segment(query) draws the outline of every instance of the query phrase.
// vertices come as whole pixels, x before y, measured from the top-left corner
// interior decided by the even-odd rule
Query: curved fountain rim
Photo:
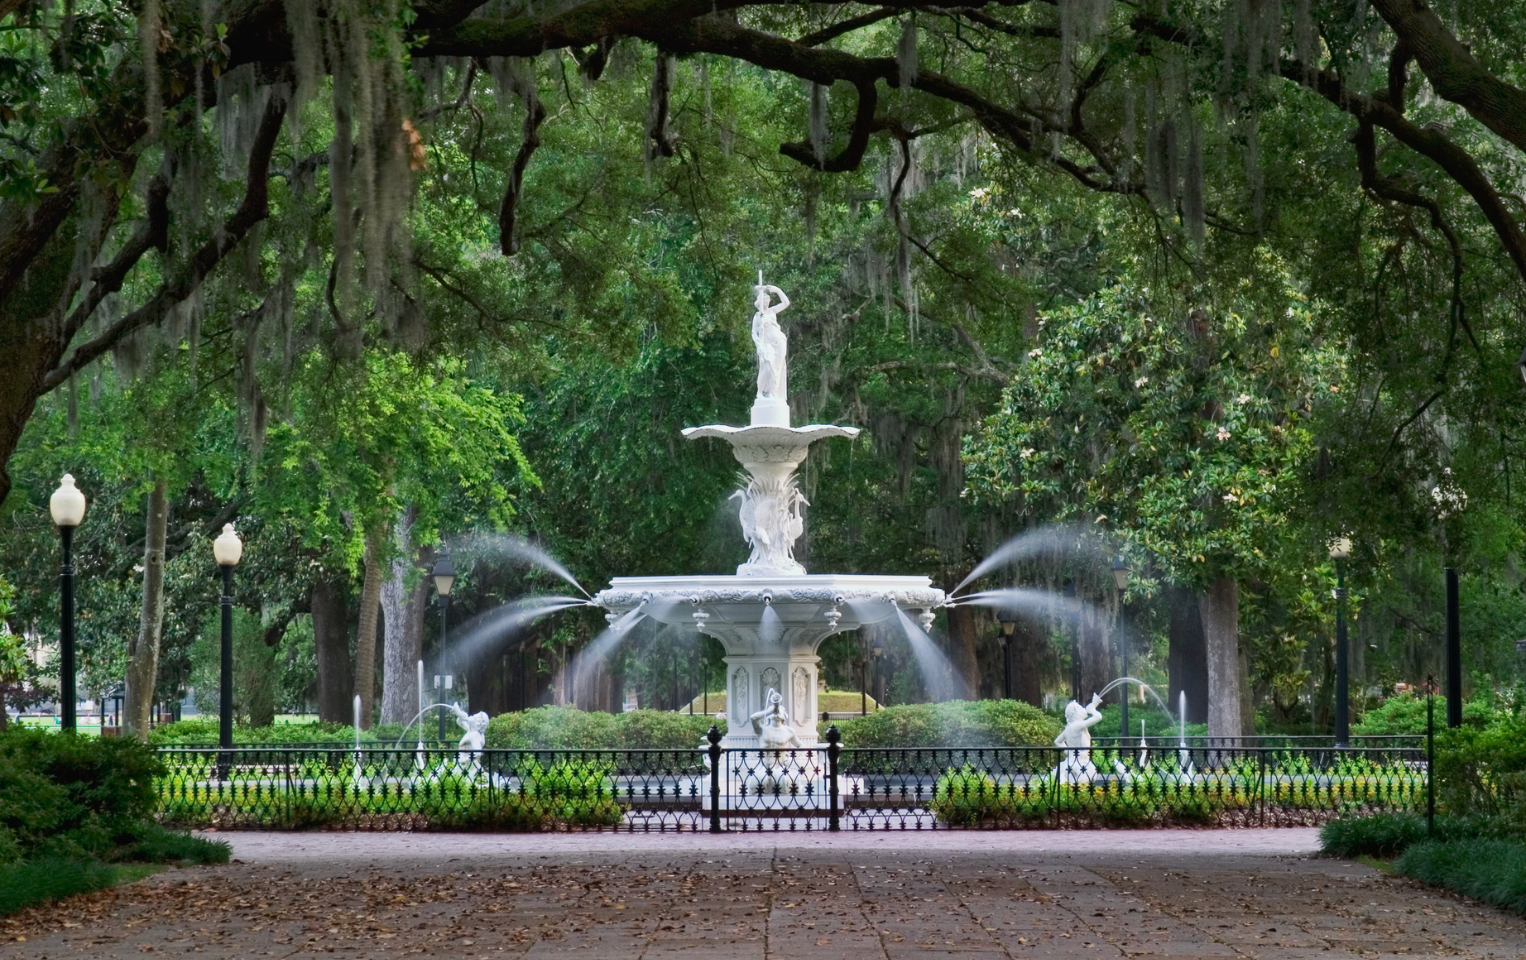
[[[888,601],[904,608],[931,609],[942,606],[946,599],[944,591],[932,585],[929,577],[900,575],[806,574],[807,575],[765,577],[728,575],[625,577],[612,578],[610,587],[595,595],[594,602],[607,608],[635,606],[652,595],[663,595],[680,601],[697,599],[700,604],[763,604],[766,598],[776,604],[803,603],[834,603],[840,598],[850,601]]]

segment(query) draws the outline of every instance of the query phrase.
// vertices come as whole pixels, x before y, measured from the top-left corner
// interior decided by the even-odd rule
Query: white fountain
[[[915,611],[925,632],[946,596],[924,576],[810,575],[794,557],[794,544],[804,531],[801,508],[807,505],[794,473],[814,441],[832,437],[855,438],[858,428],[833,425],[791,426],[787,395],[786,337],[776,318],[790,303],[779,288],[764,284],[760,273],[751,329],[758,356],[757,390],[749,427],[711,425],[684,429],[685,438],[725,438],[746,472],[745,485],[736,491],[743,534],[753,551],[733,576],[617,577],[593,601],[608,610],[611,624],[628,626],[641,615],[669,624],[690,624],[721,642],[726,652],[728,729],[722,747],[746,749],[777,746],[785,722],[795,742],[807,748],[816,744],[818,647],[830,635]],[[767,725],[753,719],[762,711],[772,719]]]

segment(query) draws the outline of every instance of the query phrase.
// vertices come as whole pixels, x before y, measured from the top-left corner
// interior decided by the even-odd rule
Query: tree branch
[[[1433,126],[1418,126],[1392,107],[1385,98],[1362,94],[1347,88],[1334,70],[1307,71],[1301,62],[1285,58],[1280,65],[1280,73],[1287,79],[1312,88],[1328,101],[1359,120],[1385,129],[1401,142],[1434,162],[1471,196],[1495,231],[1522,278],[1526,280],[1526,235],[1472,155]]]
[[[273,92],[269,99],[250,154],[246,192],[238,209],[227,219],[218,233],[199,248],[176,275],[162,284],[153,298],[77,349],[43,378],[42,389],[45,393],[66,381],[70,375],[96,359],[137,329],[162,319],[168,310],[191,295],[218,264],[240,242],[253,226],[268,216],[268,181],[271,156],[286,113],[287,101]]]
[[[898,15],[904,11],[893,7],[882,7],[867,13],[841,21],[828,27],[800,37],[796,42],[803,46],[812,47],[821,45],[848,33]]]
[[[522,191],[524,172],[532,155],[541,143],[538,131],[547,114],[537,95],[531,79],[520,93],[527,113],[523,125],[523,138],[512,166],[499,212],[500,250],[506,257],[518,252],[519,244],[515,231],[517,202]]]
[[[865,154],[872,133],[887,128],[888,121],[877,119],[877,91],[875,83],[871,80],[855,82],[858,103],[848,142],[841,153],[833,157],[818,160],[809,140],[784,143],[778,148],[781,154],[809,167],[825,172],[846,172],[857,170]]]
[[[1526,92],[1490,73],[1423,0],[1370,0],[1371,5],[1390,26],[1425,74],[1438,95],[1463,107],[1476,119],[1519,149],[1526,151]]]

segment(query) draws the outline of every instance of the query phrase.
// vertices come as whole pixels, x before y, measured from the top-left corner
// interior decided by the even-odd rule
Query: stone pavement
[[[1132,957],[1321,960],[1409,956],[1526,957],[1526,921],[1436,893],[1353,862],[1316,858],[1313,830],[1272,830],[854,834],[626,835],[229,834],[237,862],[229,866],[172,870],[136,884],[0,920],[0,957],[22,960],[67,957],[403,957],[751,960],[891,960]]]

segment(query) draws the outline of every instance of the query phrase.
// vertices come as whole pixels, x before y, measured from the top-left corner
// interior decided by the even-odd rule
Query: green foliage
[[[16,912],[26,907],[108,887],[119,881],[119,868],[93,860],[76,860],[55,858],[22,863],[0,864],[0,917]]]
[[[1405,693],[1385,699],[1381,704],[1363,714],[1360,721],[1351,727],[1354,735],[1425,734],[1427,727],[1427,704],[1424,696]],[[1512,708],[1493,695],[1492,690],[1487,690],[1484,694],[1465,700],[1463,706],[1463,724],[1469,727],[1484,728],[1507,719],[1513,714]],[[1439,735],[1445,731],[1447,699],[1444,695],[1433,695],[1434,705],[1435,727]]]
[[[967,764],[959,769],[946,772],[937,780],[929,809],[943,822],[958,825],[973,825],[1015,812],[1010,793],[999,796],[995,779],[987,773]]]
[[[132,842],[136,828],[153,816],[157,799],[154,780],[165,768],[151,747],[130,738],[88,738],[17,727],[0,734],[0,834],[8,834],[11,840],[0,845],[9,848],[13,857],[109,857],[120,844]]]
[[[1019,701],[1005,700],[980,700],[891,706],[865,716],[836,721],[845,747],[923,747],[1050,746],[1061,728],[1058,721],[1037,708]]]
[[[712,717],[643,709],[616,714],[579,710],[575,708],[546,706],[527,711],[501,714],[491,720],[486,736],[486,745],[490,748],[515,749],[650,749],[683,750],[698,749],[711,725],[718,722]]]
[[[168,863],[184,865],[203,864],[227,864],[230,860],[232,851],[231,844],[223,840],[214,840],[168,829],[156,823],[143,823],[133,831],[131,842],[117,851],[113,857],[116,862]]]
[[[1462,839],[1418,842],[1408,847],[1395,863],[1396,872],[1431,886],[1443,887],[1469,897],[1526,915],[1526,843],[1518,839]]]
[[[1366,816],[1341,817],[1328,822],[1320,828],[1320,842],[1322,851],[1328,855],[1350,858],[1360,856],[1391,857],[1427,837],[1427,824],[1425,815],[1407,812],[1385,812]]]
[[[259,744],[266,743],[354,742],[354,729],[350,725],[315,723],[278,723],[262,727],[235,725],[232,735],[235,743]],[[216,744],[219,733],[218,717],[203,715],[157,726],[149,734],[149,742],[158,746]],[[364,743],[378,739],[376,731],[362,731],[361,738]]]
[[[235,719],[252,727],[269,727],[273,723],[285,667],[276,647],[267,645],[259,616],[236,605],[232,612],[232,640]],[[199,635],[190,650],[191,682],[195,686],[197,707],[205,714],[217,715],[221,666],[221,612],[213,611],[203,618]]]
[[[1438,731],[1434,772],[1438,802],[1449,814],[1506,817],[1526,822],[1526,714],[1502,718],[1486,726],[1466,726]]]

